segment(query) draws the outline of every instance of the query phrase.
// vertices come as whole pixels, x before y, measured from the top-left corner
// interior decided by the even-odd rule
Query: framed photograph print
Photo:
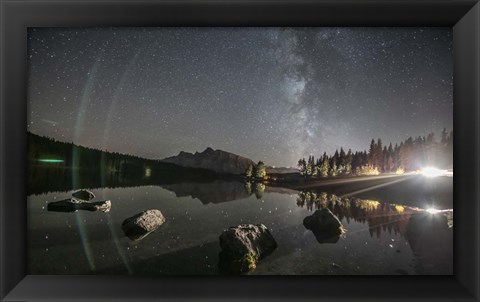
[[[177,1],[1,1],[1,9],[1,216],[1,301],[80,300],[236,300],[423,300],[479,301],[479,168],[480,6],[477,1]]]

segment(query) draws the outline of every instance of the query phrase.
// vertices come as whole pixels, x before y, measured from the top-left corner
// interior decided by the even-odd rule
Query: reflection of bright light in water
[[[433,208],[427,208],[425,211],[431,214],[435,214],[443,211]]]
[[[404,181],[408,179],[409,178],[403,178],[397,179],[402,175],[389,175],[387,176],[376,176],[365,178],[361,178],[360,181],[364,180],[373,179],[392,178],[393,176],[393,180],[377,185],[372,186],[345,194],[340,196],[341,198],[347,197],[361,193],[369,191],[386,186],[392,185],[392,184]],[[354,182],[357,180],[351,179],[349,180],[345,180],[333,182],[336,183]]]
[[[426,167],[421,170],[421,174],[427,177],[436,177],[444,175],[448,171],[444,170],[441,170],[436,168],[430,167]]]

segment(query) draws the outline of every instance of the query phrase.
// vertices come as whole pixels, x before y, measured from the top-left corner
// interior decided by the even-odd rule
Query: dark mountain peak
[[[178,155],[179,156],[192,155],[191,153],[183,151],[180,151]]]
[[[200,153],[196,151],[194,154],[181,151],[178,156],[169,157],[162,160],[164,162],[173,163],[180,166],[192,168],[200,168],[214,171],[218,173],[236,174],[240,174],[244,173],[248,166],[254,162],[247,158],[228,152],[221,150],[215,150],[209,147]]]

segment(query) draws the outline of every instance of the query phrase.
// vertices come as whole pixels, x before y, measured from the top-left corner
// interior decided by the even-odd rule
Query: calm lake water
[[[111,200],[112,206],[110,212],[56,212],[47,210],[47,204],[71,197],[71,192],[53,192],[28,196],[28,274],[87,274],[186,275],[194,274],[207,275],[219,274],[218,264],[220,251],[219,236],[228,227],[246,223],[263,223],[269,228],[278,245],[276,250],[258,263],[257,268],[247,274],[300,275],[386,274],[390,275],[441,274],[453,274],[453,228],[444,228],[437,220],[446,213],[424,215],[421,228],[409,226],[412,216],[419,213],[417,209],[399,204],[390,204],[384,201],[361,199],[353,197],[341,198],[334,195],[259,186],[247,187],[241,182],[217,180],[209,183],[192,183],[92,189],[97,198],[91,201]],[[323,243],[318,240],[314,233],[303,225],[303,219],[322,207],[327,207],[340,219],[347,231],[334,243]],[[158,229],[139,241],[131,241],[122,231],[121,224],[127,218],[148,209],[160,209],[167,221]]]

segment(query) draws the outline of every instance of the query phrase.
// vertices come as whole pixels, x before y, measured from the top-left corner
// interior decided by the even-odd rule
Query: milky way
[[[299,158],[313,154],[332,153],[341,146],[354,151],[367,149],[372,138],[381,138],[383,142],[399,142],[410,136],[418,136],[453,128],[453,71],[452,32],[450,28],[87,28],[35,28],[28,31],[28,131],[85,146],[152,158],[162,158],[174,155],[181,151],[195,152],[210,147],[227,151],[278,166],[294,166]]]

